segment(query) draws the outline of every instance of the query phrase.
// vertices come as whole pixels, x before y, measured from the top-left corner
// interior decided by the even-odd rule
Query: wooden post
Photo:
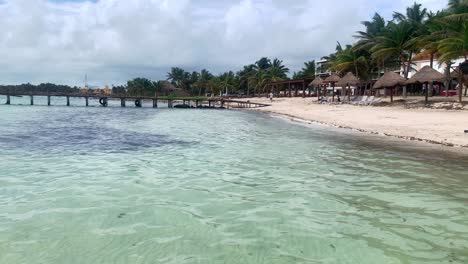
[[[349,83],[348,85],[348,91],[347,89],[348,97],[348,104],[351,100],[351,87]]]
[[[198,109],[199,104],[199,100],[196,100],[195,103],[195,104]]]
[[[393,86],[390,90],[390,95],[391,103],[393,103],[393,92],[394,88]]]
[[[30,95],[30,105],[34,105],[34,99],[33,95]]]
[[[70,96],[66,96],[67,102],[67,106],[70,106]]]
[[[302,84],[303,88],[302,91],[303,89],[302,93],[302,97],[305,98],[305,82],[303,79]]]
[[[89,101],[88,97],[85,97],[86,106],[88,107],[89,105]]]
[[[289,83],[288,94],[289,92],[288,96],[291,97],[292,93],[291,87],[291,83]]]
[[[158,108],[157,100],[155,97],[153,100],[153,108]]]
[[[49,96],[51,95],[47,96],[48,102],[48,106],[52,105],[51,104],[51,96]]]
[[[459,84],[458,93],[459,98],[459,102],[462,103],[462,98],[463,86],[464,78],[464,74],[461,70],[461,67],[458,68],[459,81],[458,79]]]
[[[121,98],[121,107],[126,107],[126,98]]]
[[[6,104],[9,105],[11,104],[10,97],[10,95],[7,95]]]
[[[332,102],[334,102],[335,94],[335,82],[332,82]]]
[[[295,87],[295,93],[294,97],[297,97],[298,95],[298,88],[296,84]]]
[[[427,81],[425,84],[425,89],[426,87],[425,92],[425,103],[427,106],[428,102],[428,97],[429,93],[428,89],[429,91],[429,85]]]

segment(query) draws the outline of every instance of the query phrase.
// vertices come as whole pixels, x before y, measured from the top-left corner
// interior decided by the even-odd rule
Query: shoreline
[[[322,105],[311,102],[310,98],[289,98],[287,99],[279,98],[274,100],[271,106],[253,109],[252,110],[282,117],[291,121],[306,124],[316,124],[368,134],[388,137],[396,139],[439,146],[449,150],[461,153],[468,154],[468,135],[461,129],[464,123],[468,129],[468,123],[453,116],[449,120],[450,125],[454,127],[459,127],[461,132],[459,134],[451,135],[447,133],[448,129],[444,128],[443,125],[437,127],[437,123],[442,120],[438,119],[441,114],[449,116],[455,113],[462,113],[468,122],[468,111],[432,110],[434,109],[403,109],[396,106],[385,107],[371,106],[329,105]],[[362,113],[379,115],[383,112],[386,114],[410,115],[416,111],[420,115],[425,116],[423,121],[432,120],[432,122],[415,122],[416,128],[411,126],[411,117],[409,122],[395,122],[389,125],[381,120],[375,123],[367,122],[346,122],[344,116],[338,113],[345,112],[348,116]],[[443,137],[443,139],[437,139],[439,131],[435,134],[431,136],[419,136],[425,132],[430,131],[435,127],[442,132],[446,132]],[[257,101],[266,102],[268,99],[251,98],[250,101]],[[321,115],[324,114],[328,118],[313,118]],[[387,126],[379,126],[383,122]],[[315,114],[318,109],[319,114]],[[451,126],[450,130],[454,130]]]

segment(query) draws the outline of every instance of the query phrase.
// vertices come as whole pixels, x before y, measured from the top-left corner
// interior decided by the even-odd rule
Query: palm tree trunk
[[[450,74],[451,62],[447,62],[446,65],[445,73],[446,79],[445,85],[446,97],[450,96],[449,95],[449,87],[452,81],[451,75]]]
[[[408,79],[408,77],[411,65],[413,52],[411,50],[408,58],[408,62],[405,72],[405,76],[404,74],[405,79]],[[406,84],[403,88],[403,98],[406,98],[407,97]]]

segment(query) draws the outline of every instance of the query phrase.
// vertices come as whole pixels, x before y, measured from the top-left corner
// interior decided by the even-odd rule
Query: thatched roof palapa
[[[340,81],[341,79],[337,74],[333,73],[330,76],[325,79],[325,82],[328,83],[336,83]]]
[[[388,72],[387,72],[375,83],[373,88],[375,89],[379,89],[389,87],[394,87],[398,85],[405,85],[406,83],[406,79],[395,72],[390,71]]]
[[[348,85],[356,85],[360,83],[360,80],[351,72],[349,72],[339,81],[338,86],[340,86],[344,87]]]
[[[429,66],[424,66],[424,67],[410,78],[407,82],[408,84],[419,83],[428,83],[439,82],[443,82],[445,78],[444,75],[436,70]]]
[[[317,77],[308,85],[313,86],[318,86],[323,85],[325,84],[324,80],[320,77]]]

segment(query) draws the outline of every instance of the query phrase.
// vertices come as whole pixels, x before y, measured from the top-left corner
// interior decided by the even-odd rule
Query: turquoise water
[[[368,263],[468,263],[468,158],[425,147],[313,125],[306,127],[254,112],[210,110],[154,109],[82,107],[2,106],[0,113],[0,263],[65,263]]]

